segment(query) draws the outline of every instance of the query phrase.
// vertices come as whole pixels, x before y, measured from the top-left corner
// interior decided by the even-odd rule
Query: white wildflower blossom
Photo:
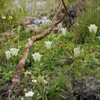
[[[63,36],[65,36],[67,32],[66,28],[61,28],[61,32]]]
[[[9,50],[5,51],[5,52],[7,60],[9,60],[11,58],[11,54]]]
[[[74,48],[74,56],[77,57],[80,55],[80,48],[78,47],[76,48]]]
[[[24,96],[29,97],[33,97],[34,93],[33,91],[30,91],[24,94],[26,95]]]
[[[36,53],[32,54],[32,56],[35,62],[40,62],[41,58],[42,54],[41,56],[37,51]]]
[[[33,83],[37,83],[37,80],[32,80]]]
[[[98,28],[95,24],[90,24],[90,26],[88,26],[89,32],[92,33],[92,32],[96,33]]]
[[[21,100],[24,100],[23,96],[22,98],[21,96]]]
[[[6,16],[2,16],[2,19],[6,19]]]
[[[47,41],[46,40],[45,45],[47,49],[51,49],[52,46],[52,42],[51,41]]]
[[[18,54],[19,49],[15,48],[11,48],[10,51],[11,55],[13,56],[17,56]]]

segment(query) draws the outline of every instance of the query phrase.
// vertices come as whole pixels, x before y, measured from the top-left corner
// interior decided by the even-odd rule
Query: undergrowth
[[[41,40],[34,43],[29,53],[27,61],[24,68],[21,73],[21,81],[20,86],[17,91],[13,91],[13,93],[11,96],[11,100],[65,100],[72,100],[73,96],[79,96],[79,94],[74,91],[75,87],[75,84],[77,84],[77,82],[81,82],[86,78],[94,78],[98,80],[100,77],[100,22],[99,24],[100,17],[100,13],[99,15],[100,10],[96,8],[92,8],[94,9],[89,9],[82,13],[76,20],[77,24],[71,31],[65,33],[65,36],[60,30],[58,33],[52,32],[51,31],[50,35]],[[25,46],[27,42],[30,37],[41,33],[31,32],[31,33],[27,31],[23,28],[24,26],[20,24],[22,20],[21,19],[29,15],[26,11],[24,7],[25,6],[24,4],[22,9],[20,9],[10,10],[6,8],[7,10],[4,11],[0,10],[1,17],[0,18],[0,39],[3,38],[4,40],[0,42],[0,100],[6,100],[8,97],[7,92],[9,88],[9,85],[11,85],[11,81],[15,71],[17,65],[22,56]],[[95,24],[98,28],[97,27],[97,31],[95,34],[90,32],[88,28],[91,24]],[[13,31],[17,33],[16,34],[7,36],[3,33],[8,30],[15,30]],[[38,52],[40,57],[37,62],[36,59],[31,55]],[[12,56],[11,54],[8,60],[6,56],[6,51],[7,51],[11,52]],[[19,50],[17,53],[15,52],[12,53],[11,49],[17,48]],[[51,42],[49,49],[47,48],[49,47],[44,44],[48,41]],[[49,26],[43,25],[45,26],[41,26],[41,32],[46,28]],[[33,95],[28,97],[26,94],[31,91]],[[0,3],[1,6],[3,4],[2,3]],[[4,1],[2,0],[2,1],[4,4]],[[6,9],[4,8],[2,7],[2,9]],[[7,5],[6,0],[5,1]],[[10,15],[10,20],[9,18]],[[2,17],[7,17],[5,18]],[[92,35],[89,34],[94,34]]]

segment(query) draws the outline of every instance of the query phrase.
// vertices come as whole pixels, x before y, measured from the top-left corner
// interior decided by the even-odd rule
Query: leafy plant
[[[98,9],[88,9],[85,13],[84,11],[78,19],[77,17],[77,22],[78,26],[77,24],[74,28],[75,35],[74,33],[74,40],[78,43],[84,43],[86,40],[87,39],[88,41],[89,37],[89,33],[90,35],[88,28],[89,25],[90,27],[90,24],[94,24],[99,27],[100,27],[100,24],[98,21],[99,19],[100,21],[100,10]],[[99,36],[100,34],[100,28],[97,30],[97,32],[96,36]]]

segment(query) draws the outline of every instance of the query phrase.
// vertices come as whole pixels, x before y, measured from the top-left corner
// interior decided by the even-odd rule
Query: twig
[[[64,7],[65,11],[66,15],[65,13],[66,17],[68,17],[68,10],[64,1],[65,0],[61,0],[62,3]]]
[[[10,90],[16,89],[19,85],[20,83],[20,77],[21,71],[24,67],[28,56],[29,51],[33,43],[37,41],[42,39],[48,35],[49,35],[49,34],[53,29],[56,25],[57,25],[64,19],[65,15],[61,16],[63,17],[58,20],[57,19],[57,15],[60,13],[59,8],[55,16],[53,17],[52,22],[49,26],[48,29],[44,30],[44,32],[38,35],[34,36],[32,36],[26,45],[24,51],[22,59],[21,58],[17,66],[16,71],[13,78],[12,79],[12,84],[10,88]]]

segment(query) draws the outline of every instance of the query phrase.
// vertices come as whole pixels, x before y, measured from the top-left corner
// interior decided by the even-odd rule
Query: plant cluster
[[[25,67],[21,72],[21,81],[20,86],[17,91],[13,91],[13,93],[11,96],[11,100],[44,100],[72,100],[76,97],[80,95],[80,93],[76,92],[75,89],[77,86],[75,87],[76,84],[80,83],[84,80],[88,78],[100,79],[100,22],[99,24],[100,17],[100,9],[95,6],[91,10],[89,6],[89,8],[79,16],[78,16],[76,20],[76,24],[73,27],[74,29],[70,31],[66,30],[68,29],[63,27],[60,28],[58,33],[52,32],[51,31],[50,35],[39,41],[35,43],[30,39],[30,36],[37,33],[34,32],[30,34],[30,33],[24,30],[23,26],[19,25],[19,21],[17,22],[18,15],[26,17],[27,16],[18,10],[13,12],[6,10],[6,13],[4,12],[1,13],[0,21],[3,23],[0,23],[0,36],[1,36],[5,39],[4,41],[0,41],[1,42],[0,47],[0,94],[0,100],[7,99],[7,91],[10,84],[17,65],[20,58],[22,58],[22,54],[25,47],[26,42],[28,41],[29,45],[33,45],[29,53],[27,61],[25,65]],[[15,30],[17,34],[6,36],[1,32],[5,32],[9,29],[13,29]],[[25,8],[23,8],[23,11],[25,11]],[[42,30],[44,30],[44,27],[42,27]],[[69,1],[73,1],[75,0],[71,0]],[[99,100],[100,98],[96,99]],[[98,90],[97,93],[99,93]],[[0,4],[1,6],[1,1]]]

